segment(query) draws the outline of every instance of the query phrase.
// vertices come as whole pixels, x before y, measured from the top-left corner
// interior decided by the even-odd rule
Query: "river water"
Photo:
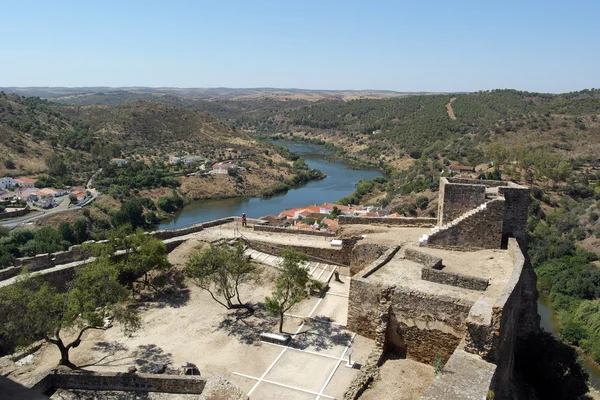
[[[277,214],[286,209],[330,202],[335,202],[341,198],[354,192],[356,183],[362,179],[371,179],[382,175],[378,170],[353,169],[341,161],[328,159],[331,154],[327,149],[322,146],[292,142],[279,141],[275,144],[284,145],[292,152],[302,157],[311,168],[318,169],[327,175],[325,179],[317,181],[312,181],[300,187],[288,191],[287,193],[269,198],[235,198],[216,200],[202,200],[191,203],[175,214],[172,220],[159,226],[158,230],[182,228],[206,221],[233,216],[241,216],[243,212],[250,218],[256,218],[271,214]]]
[[[541,328],[545,331],[551,333],[558,338],[558,333],[560,328],[558,317],[552,308],[550,299],[541,292],[538,302],[538,313],[541,317],[540,324]],[[596,364],[593,361],[590,357],[584,355],[583,360],[584,360],[583,364],[590,377],[590,383],[593,388],[600,391],[600,367]]]

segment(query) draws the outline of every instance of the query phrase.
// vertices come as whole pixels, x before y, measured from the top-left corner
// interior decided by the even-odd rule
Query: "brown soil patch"
[[[453,119],[451,120],[456,120],[456,116],[455,115],[451,104],[457,99],[454,97],[450,99],[450,101],[446,106],[447,111],[449,118]]]

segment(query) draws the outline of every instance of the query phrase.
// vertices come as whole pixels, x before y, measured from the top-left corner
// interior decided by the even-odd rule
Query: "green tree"
[[[139,229],[133,234],[127,235],[121,238],[121,244],[126,250],[125,260],[119,265],[120,279],[126,283],[133,293],[135,293],[135,283],[143,277],[144,288],[150,287],[156,290],[164,280],[162,279],[155,279],[151,282],[149,278],[149,274],[152,270],[158,274],[166,274],[171,270],[171,265],[168,261],[166,245],[160,240],[150,235],[146,235],[143,230]],[[113,248],[119,247],[119,244],[115,244]]]
[[[241,301],[239,289],[241,284],[255,279],[259,271],[257,267],[244,252],[243,246],[239,244],[234,247],[223,245],[215,245],[191,257],[185,268],[185,274],[195,282],[197,286],[209,293],[214,300],[228,309],[244,307],[250,309],[249,305]]]
[[[45,161],[50,175],[56,177],[61,177],[67,175],[67,168],[62,158],[55,153],[52,153],[47,157]]]
[[[308,257],[304,254],[298,252],[291,248],[287,248],[283,253],[282,270],[277,277],[276,282],[276,289],[271,296],[265,298],[265,307],[269,313],[280,318],[279,327],[279,333],[283,332],[283,321],[285,312],[308,296],[310,290],[318,286],[318,282],[310,279],[309,272],[303,265],[308,261]]]
[[[112,318],[121,324],[125,332],[129,334],[140,327],[141,321],[135,309],[125,308],[119,305],[127,298],[128,290],[118,282],[118,269],[106,258],[102,258],[77,270],[76,275],[68,293],[60,293],[46,282],[24,275],[14,284],[0,292],[0,308],[11,310],[16,317],[1,326],[2,334],[19,344],[26,345],[40,337],[57,346],[60,352],[60,365],[76,368],[69,358],[70,350],[79,346],[85,331],[92,329],[105,329],[105,318]],[[61,335],[63,331],[72,329],[79,333],[73,341],[67,343]]]
[[[113,225],[117,227],[123,225],[130,224],[134,230],[138,227],[144,226],[145,222],[145,218],[143,216],[143,210],[142,206],[138,200],[130,200],[123,203],[120,209],[113,217]]]
[[[66,222],[61,222],[58,228],[58,231],[62,238],[66,241],[70,243],[75,243],[75,236],[72,228],[70,224]]]
[[[88,226],[87,221],[83,219],[79,219],[74,223],[73,228],[73,232],[75,243],[80,244],[84,242],[89,239]]]

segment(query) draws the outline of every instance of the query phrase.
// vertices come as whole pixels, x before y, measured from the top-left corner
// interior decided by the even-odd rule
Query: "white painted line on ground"
[[[292,347],[289,347],[289,350],[298,351],[296,352],[301,352],[313,355],[327,358],[336,360],[347,361],[345,360],[347,359],[320,353],[308,350],[300,349]],[[274,343],[263,341],[261,341],[261,343],[267,344],[278,347],[287,347],[285,346]]]
[[[271,364],[263,374],[257,382],[251,389],[248,393],[247,395],[249,398],[251,394],[256,388],[276,363],[283,355],[288,349],[291,343],[291,340],[290,342],[282,351]],[[304,322],[303,322],[296,331],[293,336],[295,337],[301,331],[305,324]],[[322,300],[324,298],[320,298],[319,300],[309,315],[309,318],[313,313]]]
[[[261,261],[261,262],[267,259],[270,255],[269,254],[265,254],[265,256]]]
[[[257,384],[261,382],[263,382],[275,385],[284,387],[302,392],[315,395],[319,395],[319,393],[312,391],[292,386],[273,381],[255,377],[241,373],[233,372],[233,374],[244,377],[250,379],[257,380]],[[331,399],[335,399],[335,397],[330,396],[326,395],[322,395],[320,396],[325,397]]]
[[[328,266],[329,265],[325,265],[325,266],[322,271],[317,278],[318,281],[326,270]]]
[[[319,267],[320,263],[317,263],[314,267],[310,272],[310,275],[312,275],[315,270]]]
[[[354,339],[356,335],[357,334],[353,334],[347,345],[343,351],[338,362],[336,364],[316,398],[316,400],[318,400],[322,397],[328,397],[322,393],[324,392],[324,391],[330,382],[338,368],[340,364],[343,360],[343,358]]]
[[[321,297],[316,304],[311,311],[308,316],[309,318],[312,317],[312,316],[316,309],[319,305],[323,299],[325,297]]]
[[[348,295],[332,292],[328,292],[325,294],[330,295],[342,297],[349,298],[349,296]]]

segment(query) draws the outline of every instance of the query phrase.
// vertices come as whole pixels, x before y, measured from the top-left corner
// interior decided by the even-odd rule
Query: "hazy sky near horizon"
[[[335,1],[331,0],[273,1],[133,1],[60,1],[0,0],[2,47],[0,51],[0,86],[89,86],[268,87],[318,89],[371,89],[405,91],[472,91],[499,88],[509,88],[545,92],[564,92],[600,86],[600,1],[596,0],[408,1]]]

